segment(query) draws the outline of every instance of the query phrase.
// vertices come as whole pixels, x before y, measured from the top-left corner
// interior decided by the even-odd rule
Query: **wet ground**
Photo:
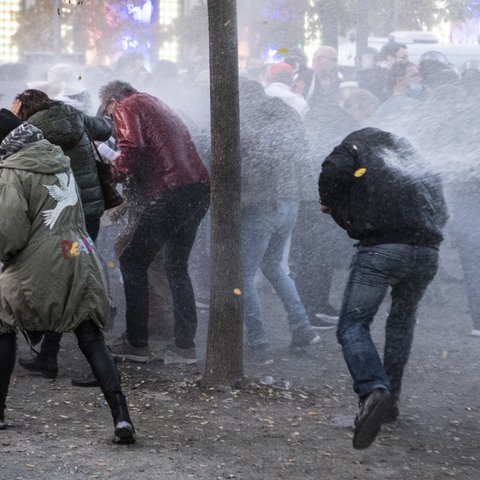
[[[71,387],[71,378],[87,369],[71,334],[65,335],[59,357],[60,373],[56,380],[33,377],[17,366],[8,400],[7,418],[12,427],[0,433],[0,480],[95,479],[206,479],[276,480],[281,479],[399,479],[477,479],[480,454],[479,338],[470,337],[471,324],[463,290],[463,280],[456,251],[447,240],[442,249],[442,266],[420,309],[411,359],[406,371],[399,421],[383,428],[374,444],[368,450],[356,451],[352,448],[353,421],[357,401],[333,330],[323,332],[321,344],[301,353],[290,353],[285,313],[268,286],[261,289],[275,358],[274,365],[261,367],[245,364],[245,372],[252,382],[246,390],[223,389],[200,391],[196,383],[202,374],[208,319],[208,311],[199,311],[198,351],[202,360],[198,365],[184,367],[166,366],[159,360],[146,364],[124,363],[120,365],[124,387],[138,435],[138,443],[133,446],[116,446],[111,443],[112,421],[98,388],[83,389]],[[108,226],[100,238],[100,247],[108,266],[112,291],[119,307],[117,322],[107,336],[110,341],[123,331],[123,303],[116,263],[109,252],[116,229]],[[380,349],[387,307],[385,303],[377,316],[372,331]],[[337,284],[332,292],[332,303],[339,301],[346,272],[339,272]],[[19,339],[19,356],[30,355],[23,339]],[[152,347],[160,352],[165,343],[154,341]]]

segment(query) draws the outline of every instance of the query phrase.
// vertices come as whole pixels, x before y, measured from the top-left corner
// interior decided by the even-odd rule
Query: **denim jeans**
[[[120,256],[120,265],[124,283],[126,307],[126,330],[127,338],[133,346],[140,347],[148,345],[148,323],[149,307],[147,270],[159,250],[165,246],[164,266],[172,295],[174,314],[174,333],[176,345],[181,348],[190,348],[195,346],[194,339],[197,327],[197,318],[194,293],[188,270],[188,261],[198,227],[209,206],[209,184],[196,183],[177,188],[169,191],[147,205],[140,218],[130,241]]]
[[[449,205],[452,215],[448,227],[458,251],[463,272],[464,278],[464,286],[469,308],[470,315],[472,319],[473,329],[480,330],[480,265],[478,259],[478,253],[480,245],[480,227],[477,220],[480,212],[480,193],[476,184],[475,189],[471,188],[467,188],[462,192],[457,191],[451,194],[449,198]]]
[[[351,269],[343,300],[337,332],[337,338],[342,347],[344,357],[353,380],[354,391],[361,397],[369,394],[376,388],[388,388],[397,400],[400,395],[403,373],[410,354],[416,320],[416,309],[428,285],[435,276],[438,265],[438,250],[428,247],[400,244],[382,244],[373,246],[360,246],[352,261]],[[371,337],[370,326],[389,287],[391,287],[391,304],[389,314],[386,322],[384,356],[383,365]]]
[[[295,284],[286,272],[282,264],[283,253],[296,221],[298,210],[298,203],[294,201],[278,201],[273,203],[244,207],[242,211],[241,222],[241,238],[244,298],[244,314],[247,342],[250,347],[268,343],[264,322],[262,307],[258,292],[255,283],[255,275],[260,270],[270,282],[283,304],[287,312],[289,325],[291,332],[308,324],[306,312],[298,294]]]
[[[292,234],[292,240],[289,259],[291,277],[294,279],[296,286],[309,317],[313,317],[317,313],[328,311],[330,294],[336,270],[347,270],[353,249],[353,241],[334,222],[330,215],[326,215],[321,212],[318,201],[302,201],[300,207],[297,221]]]

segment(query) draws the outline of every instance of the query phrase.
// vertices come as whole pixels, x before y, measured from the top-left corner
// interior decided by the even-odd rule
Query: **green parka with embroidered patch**
[[[28,124],[22,124],[11,132],[0,145],[0,261],[4,264],[0,280],[0,333],[15,331],[17,327],[33,331],[56,331],[61,332],[74,330],[81,322],[89,318],[101,328],[106,326],[109,303],[102,269],[95,247],[85,228],[84,217],[77,187],[70,166],[70,161],[60,148],[45,140],[37,128]]]

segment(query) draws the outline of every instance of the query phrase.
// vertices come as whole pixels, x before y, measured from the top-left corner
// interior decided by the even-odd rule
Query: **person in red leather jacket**
[[[123,276],[126,306],[126,332],[111,347],[112,353],[119,358],[140,362],[148,361],[150,354],[148,346],[148,290],[147,269],[159,250],[165,246],[165,269],[173,299],[175,323],[174,330],[175,344],[167,346],[164,363],[196,363],[197,359],[194,340],[197,326],[197,320],[194,293],[188,271],[188,261],[199,224],[208,210],[210,189],[209,174],[196,149],[187,127],[177,114],[164,103],[152,95],[138,91],[128,83],[121,81],[112,81],[100,89],[100,99],[115,123],[121,155],[114,164],[114,176],[117,181],[125,182],[143,196],[147,205],[140,218],[130,241],[120,257],[120,268]]]

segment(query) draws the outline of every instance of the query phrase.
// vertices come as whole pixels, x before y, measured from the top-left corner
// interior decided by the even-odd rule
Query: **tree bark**
[[[339,22],[339,14],[338,9],[339,7],[336,0],[321,0],[318,4],[318,8],[320,20],[320,30],[322,33],[322,45],[327,45],[333,47],[338,50]]]
[[[201,384],[204,388],[219,385],[228,385],[243,377],[243,312],[240,237],[240,197],[241,175],[238,84],[238,50],[236,0],[208,0],[210,58],[212,159],[211,183],[211,217],[212,221],[211,242],[211,287],[210,312],[205,369]]]
[[[367,52],[368,46],[368,38],[369,30],[368,26],[369,10],[369,0],[357,0],[356,32],[356,68],[372,67],[374,65],[365,65],[365,60],[364,56]]]

